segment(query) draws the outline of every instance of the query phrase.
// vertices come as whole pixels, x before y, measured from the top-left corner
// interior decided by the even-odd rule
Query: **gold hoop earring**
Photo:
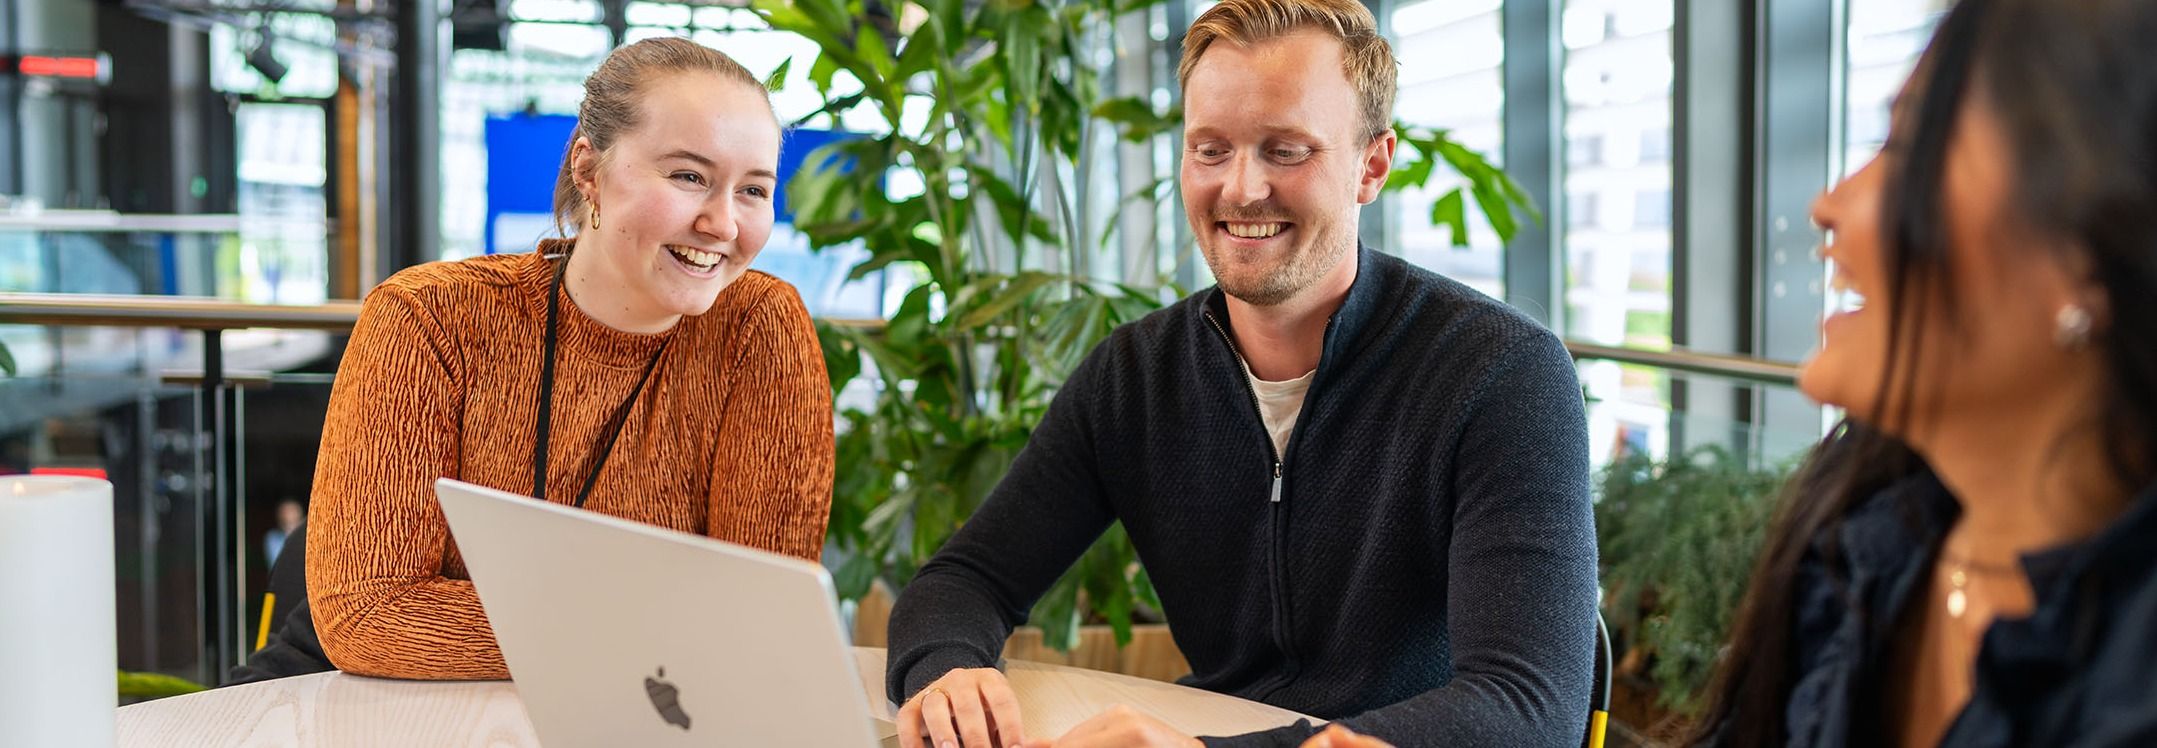
[[[600,214],[595,203],[590,208],[590,228],[595,231],[600,230]]]

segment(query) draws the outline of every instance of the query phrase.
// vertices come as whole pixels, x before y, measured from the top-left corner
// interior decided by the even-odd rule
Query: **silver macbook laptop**
[[[895,746],[896,730],[871,712],[826,571],[817,564],[443,478],[434,485],[539,741],[548,746]]]

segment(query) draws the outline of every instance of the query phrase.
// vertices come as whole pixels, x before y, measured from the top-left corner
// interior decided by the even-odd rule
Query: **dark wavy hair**
[[[2099,424],[2109,466],[2120,485],[2132,491],[2157,477],[2157,290],[2157,3],[2150,0],[1963,0],[1944,16],[1898,108],[1882,207],[1890,330],[1876,423],[1906,423],[1919,392],[1915,374],[1927,305],[1908,300],[1943,298],[1948,315],[1954,314],[1947,221],[1942,208],[1943,176],[1957,115],[1972,96],[2002,123],[2016,179],[2009,198],[2017,221],[2040,234],[2072,240],[2012,251],[2076,253],[2072,263],[2109,302],[2089,344],[2103,361],[2106,392]],[[1831,431],[1787,485],[1741,606],[1705,712],[1687,743],[1774,747],[1786,743],[1785,711],[1797,674],[1793,669],[1794,584],[1807,553],[1839,558],[1835,532],[1856,503],[1928,467],[1906,443],[1866,423],[1846,420]]]

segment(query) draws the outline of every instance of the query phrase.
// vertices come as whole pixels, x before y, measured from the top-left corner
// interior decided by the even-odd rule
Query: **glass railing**
[[[1599,468],[1622,454],[1637,453],[1659,460],[1703,446],[1715,446],[1756,465],[1786,464],[1810,449],[1824,434],[1832,413],[1805,399],[1795,388],[1795,365],[1755,359],[1672,351],[1648,351],[1570,343],[1587,403],[1592,458]]]
[[[13,292],[204,297],[263,304],[313,304],[328,297],[329,277],[324,220],[290,222],[232,215],[148,215],[89,210],[52,210],[31,212],[0,212],[0,292]]]
[[[120,667],[163,673],[213,685],[250,650],[267,572],[266,535],[278,525],[279,503],[296,498],[304,507],[331,379],[357,305],[273,306],[184,298],[0,293],[0,334],[18,364],[18,376],[0,379],[0,472],[68,472],[102,477],[114,485]]]
[[[162,673],[215,685],[234,659],[250,650],[271,559],[265,539],[279,523],[280,504],[289,499],[304,507],[330,385],[328,374],[240,374],[209,395],[193,373],[163,377],[70,371],[61,374],[0,379],[0,473],[62,473],[98,477],[113,483],[119,665],[122,669]],[[235,469],[217,470],[219,438],[231,439]],[[231,420],[222,432],[208,427],[219,416],[213,403],[229,398]]]
[[[253,649],[276,531],[305,511],[334,371],[358,305],[277,306],[148,297],[115,298],[0,293],[0,329],[23,368],[19,376],[0,380],[0,472],[71,471],[101,476],[115,484],[121,667],[170,674],[214,684]],[[1597,470],[1630,453],[1662,460],[1711,444],[1755,467],[1786,465],[1818,439],[1826,416],[1794,393],[1794,366],[1773,362],[1672,352],[1601,348],[1572,344],[1585,392],[1615,393],[1589,399],[1588,419]]]

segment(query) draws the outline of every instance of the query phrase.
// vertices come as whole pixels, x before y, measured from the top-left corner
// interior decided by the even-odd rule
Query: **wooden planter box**
[[[1042,631],[1038,627],[1022,626],[1007,640],[1003,653],[1004,658],[1057,664],[1171,682],[1191,672],[1191,668],[1175,644],[1166,624],[1138,624],[1133,626],[1131,643],[1121,648],[1116,647],[1113,629],[1106,625],[1081,626],[1078,645],[1069,653],[1055,651],[1044,644]],[[885,585],[879,583],[858,603],[853,624],[853,642],[861,646],[885,647],[888,622],[894,597]]]

